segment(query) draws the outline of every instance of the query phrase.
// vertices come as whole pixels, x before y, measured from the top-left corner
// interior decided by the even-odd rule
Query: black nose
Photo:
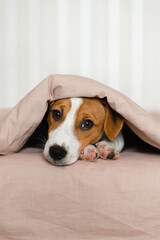
[[[51,157],[55,160],[60,160],[66,156],[67,152],[64,148],[65,147],[62,147],[58,145],[53,145],[55,146],[50,147],[49,153]]]

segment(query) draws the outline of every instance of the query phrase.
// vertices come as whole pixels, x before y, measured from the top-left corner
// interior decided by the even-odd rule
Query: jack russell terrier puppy
[[[93,161],[99,158],[106,159],[111,159],[115,160],[119,158],[119,152],[123,149],[124,145],[124,139],[121,130],[123,126],[124,121],[122,117],[117,113],[110,108],[106,101],[95,98],[68,98],[54,101],[50,103],[49,107],[48,122],[48,139],[45,145],[44,152],[43,152],[46,159],[53,164],[58,165],[68,165],[73,163],[79,159],[84,159],[89,161]]]

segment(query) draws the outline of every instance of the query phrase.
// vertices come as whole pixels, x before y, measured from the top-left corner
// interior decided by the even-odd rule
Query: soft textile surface
[[[137,149],[129,149],[121,153],[120,159],[116,161],[112,161],[98,160],[96,163],[78,160],[75,164],[65,167],[58,167],[51,164],[44,159],[41,150],[35,149],[26,149],[18,153],[0,157],[0,239],[5,240],[103,240],[160,240],[160,159],[159,154],[138,152]]]
[[[96,97],[102,98],[107,97],[107,101],[113,109],[119,113],[124,117],[127,124],[138,136],[148,143],[155,147],[160,148],[160,122],[155,118],[137,105],[127,97],[120,93],[108,87],[93,80],[86,78],[77,76],[61,75],[51,75],[43,81],[37,86],[14,107],[15,108],[0,111],[0,154],[7,154],[16,152],[21,149],[24,144],[40,123],[41,122],[46,111],[48,106],[48,101],[54,101],[52,100],[68,97],[93,97],[98,96]]]

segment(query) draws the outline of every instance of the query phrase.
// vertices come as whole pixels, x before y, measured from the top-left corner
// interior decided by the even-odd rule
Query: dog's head
[[[97,98],[72,98],[70,99],[63,99],[52,102],[49,107],[48,122],[49,129],[48,132],[48,139],[45,145],[44,151],[44,155],[47,160],[54,164],[59,165],[68,165],[74,163],[78,159],[80,151],[85,147],[90,144],[95,144],[102,136],[104,132],[107,136],[109,140],[114,140],[120,131],[123,125],[123,121],[122,117],[112,110],[108,105],[106,101],[101,100]]]

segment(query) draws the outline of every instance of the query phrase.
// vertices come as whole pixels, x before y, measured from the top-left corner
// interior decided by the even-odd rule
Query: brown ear
[[[114,140],[117,136],[121,130],[123,126],[124,122],[124,119],[116,112],[107,105],[109,104],[105,104],[106,112],[105,120],[104,125],[104,129],[105,133],[109,139],[110,140]]]

